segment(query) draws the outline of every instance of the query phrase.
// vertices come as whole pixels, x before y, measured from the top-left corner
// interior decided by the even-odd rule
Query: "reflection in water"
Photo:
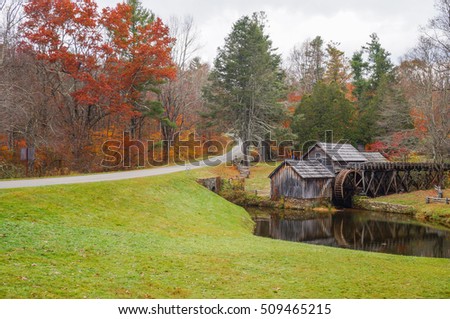
[[[357,211],[338,213],[333,215],[315,214],[303,214],[288,218],[280,217],[280,213],[264,217],[254,217],[256,224],[255,235],[276,239],[313,244],[385,253],[415,256],[443,258],[450,258],[450,232],[419,225],[411,219],[405,219],[401,217],[383,214],[375,214]],[[261,215],[252,210],[252,215]],[[392,221],[392,218],[401,220]]]

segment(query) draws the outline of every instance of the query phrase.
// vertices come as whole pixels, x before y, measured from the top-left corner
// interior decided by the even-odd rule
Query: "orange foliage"
[[[49,85],[56,84],[52,88],[56,109],[61,111],[56,121],[61,121],[60,134],[55,140],[48,141],[45,149],[41,148],[48,156],[50,161],[64,161],[66,165],[86,170],[98,163],[97,159],[101,157],[101,146],[106,139],[122,139],[123,130],[127,127],[130,118],[140,115],[135,106],[149,98],[142,93],[152,85],[157,85],[167,79],[174,78],[176,70],[171,58],[171,49],[175,40],[169,36],[169,30],[159,18],[150,23],[136,26],[133,20],[133,8],[125,3],[120,3],[113,7],[100,10],[94,0],[29,0],[24,5],[25,19],[20,28],[23,35],[23,40],[20,46],[21,50],[36,58],[49,74],[56,75],[60,83],[49,81]],[[71,99],[66,99],[69,92]]]
[[[371,144],[366,145],[366,150],[368,151],[379,152],[386,156],[391,160],[403,160],[412,153],[410,149],[404,145],[407,145],[406,141],[415,135],[415,133],[410,131],[404,132],[395,132],[389,137],[388,142],[377,141]]]
[[[420,110],[416,108],[412,108],[410,113],[412,118],[414,121],[414,126],[416,130],[419,134],[423,134],[427,132],[427,118],[425,114]]]
[[[297,92],[292,92],[288,94],[288,102],[291,103],[297,103],[301,101],[302,97],[302,95],[301,95]]]
[[[297,92],[293,91],[288,94],[286,104],[287,104],[286,109],[287,114],[292,115],[294,115],[297,107],[303,96]],[[291,120],[286,120],[281,124],[283,128],[289,128],[291,125]]]
[[[136,89],[150,80],[156,82],[175,76],[175,70],[170,56],[173,39],[169,37],[169,30],[160,19],[144,26],[138,26],[136,32],[132,32],[132,7],[124,3],[119,3],[116,7],[103,9],[99,14],[97,4],[92,0],[71,1],[67,0],[33,0],[26,3],[24,9],[27,19],[21,27],[26,40],[22,44],[22,48],[36,53],[37,58],[46,62],[57,71],[62,72],[81,83],[71,95],[78,105],[98,105],[110,112],[118,112],[128,117],[136,114],[132,103],[140,98],[141,92]]]
[[[346,93],[345,95],[346,99],[352,102],[354,102],[356,101],[356,97],[353,94],[353,90],[354,92],[355,86],[351,83],[347,83],[346,86]]]

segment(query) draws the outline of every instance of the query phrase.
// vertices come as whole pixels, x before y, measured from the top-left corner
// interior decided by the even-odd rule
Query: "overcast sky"
[[[142,0],[143,5],[167,22],[170,16],[192,16],[199,32],[199,41],[202,47],[197,54],[209,63],[214,60],[218,47],[223,45],[225,37],[230,33],[233,23],[244,15],[249,15],[256,11],[266,11],[269,23],[268,32],[275,46],[286,58],[294,45],[319,35],[327,42],[331,40],[341,43],[341,49],[345,51],[349,57],[364,44],[369,41],[369,35],[374,32],[378,34],[382,44],[392,55],[393,62],[398,62],[399,58],[410,48],[415,45],[420,25],[425,25],[429,19],[435,15],[434,0],[280,0],[223,0],[219,1],[195,0]],[[118,1],[99,0],[102,5],[112,5]]]

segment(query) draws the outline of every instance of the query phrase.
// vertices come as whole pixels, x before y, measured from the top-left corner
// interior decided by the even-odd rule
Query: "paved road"
[[[202,161],[181,166],[181,165],[163,167],[150,169],[146,169],[130,171],[79,176],[75,176],[51,178],[34,179],[22,180],[0,181],[0,189],[24,188],[29,187],[34,187],[55,185],[74,184],[111,181],[123,180],[137,178],[161,175],[201,168],[208,166],[216,166],[231,160],[236,156],[242,156],[241,143],[233,148],[230,152],[224,155],[212,158],[206,161]]]

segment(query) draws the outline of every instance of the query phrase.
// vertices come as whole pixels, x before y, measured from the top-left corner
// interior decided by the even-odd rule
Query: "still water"
[[[255,230],[256,235],[275,239],[319,245],[383,253],[436,258],[450,258],[450,231],[424,225],[411,218],[402,215],[366,212],[353,210],[332,214],[326,214],[306,212],[290,212],[262,209],[249,208],[248,211],[256,223]]]

